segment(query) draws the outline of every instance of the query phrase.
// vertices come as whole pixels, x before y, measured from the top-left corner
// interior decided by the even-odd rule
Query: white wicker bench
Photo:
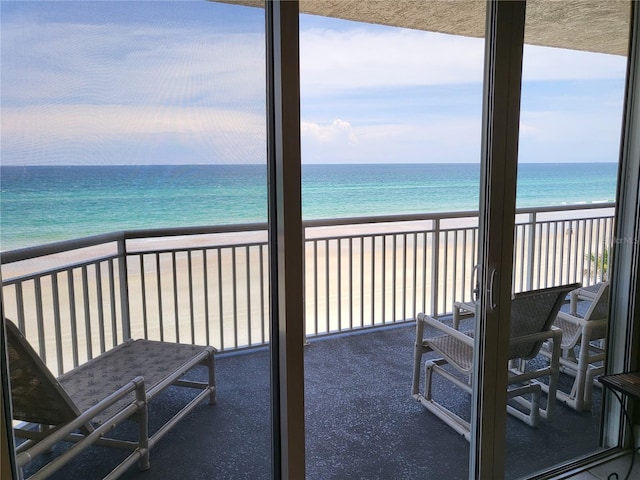
[[[57,471],[91,444],[134,450],[131,454],[104,478],[116,478],[138,461],[140,469],[149,469],[149,450],[181,419],[207,397],[212,405],[216,400],[214,348],[200,346],[144,340],[129,340],[91,360],[56,379],[51,373],[16,326],[5,318],[10,371],[13,419],[29,423],[25,426],[13,428],[17,437],[27,439],[16,448],[18,466],[22,477],[23,467],[61,441],[73,442],[72,447],[53,459],[29,478],[45,478]],[[199,390],[194,398],[151,436],[148,431],[148,403],[165,389],[172,385]],[[138,422],[138,439],[134,441],[119,440],[105,437],[106,433],[129,417]],[[190,370],[201,363],[208,367],[208,382],[187,381],[181,378]],[[34,429],[34,424],[41,428]]]

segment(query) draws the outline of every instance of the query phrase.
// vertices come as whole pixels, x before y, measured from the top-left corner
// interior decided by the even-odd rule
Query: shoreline
[[[0,236],[0,251],[14,250],[22,246],[40,244],[71,237],[75,238],[113,231],[197,225],[267,222],[267,184],[263,165],[169,165],[69,167],[52,166],[9,168],[2,177],[2,232]],[[302,187],[302,215],[306,220],[393,215],[403,211],[408,215],[478,210],[479,164],[388,164],[303,164]],[[576,206],[599,206],[603,200],[615,197],[617,174],[616,163],[576,163],[532,164],[521,164],[518,182],[518,207],[538,208],[542,205],[551,205],[558,210],[566,210]]]
[[[432,220],[428,219],[422,220],[401,220],[402,216],[411,217],[416,215],[435,216],[446,222],[442,228],[461,228],[467,226],[477,226],[478,211],[455,210],[457,211],[440,211],[421,214],[396,214],[392,215],[351,217],[359,223],[348,224],[349,217],[314,219],[307,219],[302,222],[320,222],[328,225],[306,227],[307,231],[321,231],[322,229],[333,234],[347,228],[358,233],[365,233],[375,231],[391,231],[399,225],[404,225],[410,228]],[[554,205],[531,207],[518,207],[517,210],[541,210],[537,215],[545,220],[562,220],[567,212],[573,212],[571,219],[587,218],[595,211],[602,211],[598,216],[614,215],[615,209],[614,202],[600,201],[582,202],[568,203],[564,205]],[[25,244],[4,248],[0,243],[0,255],[17,250],[36,248],[46,245],[50,245],[80,239],[98,237],[123,230],[117,229],[83,236],[76,236],[60,239],[52,239],[33,245]],[[165,243],[171,238],[213,237],[227,235],[241,235],[254,232],[229,232],[225,233],[153,237],[149,237],[142,240],[127,240],[132,243],[143,241],[149,243],[158,242]],[[201,228],[201,225],[189,225],[182,227],[150,227],[142,230],[170,230],[174,228]],[[248,222],[225,224],[220,226],[229,227],[257,224],[268,224],[264,222]],[[399,217],[398,221],[380,221],[379,218]],[[516,222],[527,214],[516,212]],[[339,225],[331,225],[332,220],[339,220]],[[124,230],[134,232],[141,229],[133,228]],[[362,219],[371,219],[371,222],[361,222]]]

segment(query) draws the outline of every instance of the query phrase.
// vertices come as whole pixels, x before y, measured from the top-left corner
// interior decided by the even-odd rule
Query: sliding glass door
[[[623,338],[606,337],[607,328],[621,336],[632,320],[610,314],[610,291],[629,282],[629,277],[610,284],[615,272],[611,259],[616,244],[614,215],[621,206],[615,202],[617,186],[625,78],[627,63],[629,4],[618,3],[603,13],[598,2],[583,4],[585,23],[575,20],[574,11],[565,5],[531,1],[525,3],[495,2],[488,15],[486,101],[484,199],[481,203],[481,269],[481,321],[475,332],[482,344],[475,362],[479,371],[476,434],[477,469],[471,476],[516,478],[527,477],[617,444],[617,440],[601,436],[601,415],[606,416],[609,429],[615,429],[617,405],[605,401],[595,378],[605,372],[606,355],[623,363],[623,355],[607,348]],[[550,319],[559,330],[555,338],[546,338],[535,355],[515,363],[513,340],[524,319],[530,323],[542,300],[519,308],[519,300],[564,287],[559,313]],[[526,412],[529,406],[512,393],[518,389],[530,388],[526,379],[545,371],[539,393],[531,389],[524,399],[536,402],[540,393],[541,420],[535,429],[514,418]],[[591,47],[585,31],[607,31],[608,42]],[[563,43],[557,31],[574,31]],[[555,48],[544,47],[545,39],[556,38]],[[502,71],[510,83],[500,84]],[[510,394],[502,398],[506,380]],[[583,52],[571,48],[583,44]],[[496,42],[493,59],[491,41]],[[498,248],[492,258],[492,245]]]
[[[506,478],[517,478],[599,451],[603,392],[595,378],[603,373],[608,342],[606,337],[609,307],[612,248],[614,244],[614,218],[627,59],[629,5],[619,1],[614,8],[602,11],[600,2],[583,2],[584,20],[577,20],[570,5],[531,0],[527,2],[524,36],[533,43],[524,46],[518,161],[516,229],[514,239],[512,292],[520,292],[574,284],[580,287],[561,308],[553,324],[562,330],[562,343],[557,362],[558,379],[543,388],[553,409],[549,418],[537,429],[543,433],[544,442],[530,429],[508,419],[506,459]],[[553,48],[534,43],[537,39],[562,29],[572,29],[573,41],[559,41]],[[526,370],[531,371],[553,361],[551,343],[542,347],[542,356],[529,360]],[[606,31],[608,40],[586,51],[575,48],[586,44],[585,33]],[[532,212],[535,206],[544,207],[544,211]],[[532,459],[531,451],[540,452]]]

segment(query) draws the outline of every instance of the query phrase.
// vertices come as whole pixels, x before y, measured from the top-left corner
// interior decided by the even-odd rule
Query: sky
[[[260,163],[266,162],[264,10],[202,1],[152,2],[0,1],[1,70],[0,75],[1,138],[0,161],[1,165],[32,165]],[[302,163],[479,163],[480,157],[484,40],[304,15],[300,17]],[[520,162],[616,162],[618,158],[626,57],[526,46],[524,55],[520,147]]]

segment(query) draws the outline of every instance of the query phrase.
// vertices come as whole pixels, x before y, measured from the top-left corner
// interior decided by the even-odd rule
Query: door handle
[[[491,310],[493,311],[497,308],[497,304],[495,301],[494,293],[494,289],[496,281],[497,273],[497,272],[496,268],[492,269],[489,284],[489,301]]]

